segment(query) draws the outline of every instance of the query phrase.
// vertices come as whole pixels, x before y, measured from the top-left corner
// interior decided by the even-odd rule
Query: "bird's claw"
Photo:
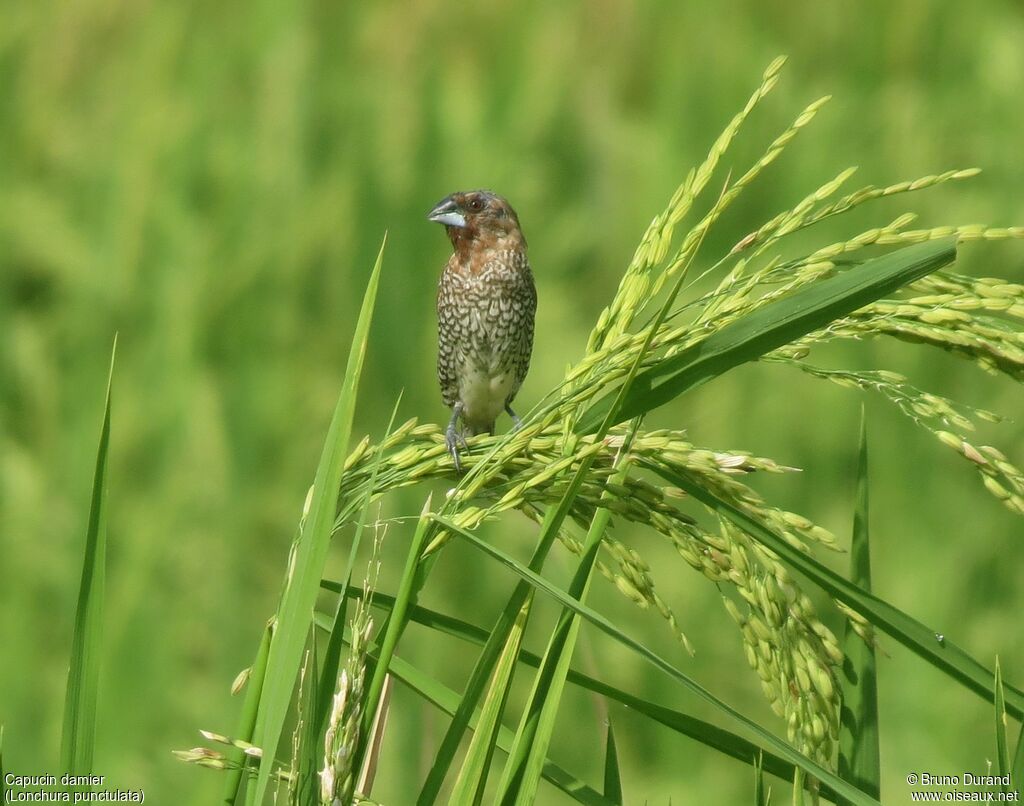
[[[468,444],[463,434],[457,430],[454,423],[451,423],[446,430],[445,435],[446,446],[453,460],[454,467],[457,473],[461,474],[463,471],[458,449],[460,442],[464,449],[468,450]]]
[[[451,418],[445,431],[445,438],[446,446],[452,458],[456,473],[460,474],[463,472],[458,450],[459,441],[468,452],[468,445],[464,436],[457,427],[464,408],[462,402],[457,402],[453,407]]]
[[[512,420],[512,430],[515,431],[519,429],[522,425],[522,421],[520,417],[513,411],[510,405],[506,404],[505,410],[509,415]]]

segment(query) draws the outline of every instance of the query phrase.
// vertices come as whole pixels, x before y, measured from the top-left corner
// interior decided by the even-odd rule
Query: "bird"
[[[516,213],[505,198],[488,190],[458,191],[442,199],[428,214],[428,220],[443,225],[454,250],[440,277],[437,296],[438,344],[437,374],[443,401],[453,412],[445,432],[445,441],[457,473],[462,473],[459,444],[468,450],[466,436],[494,433],[496,419],[503,411],[509,414],[516,429],[522,422],[511,406],[529,370],[538,297],[527,255],[527,244]]]

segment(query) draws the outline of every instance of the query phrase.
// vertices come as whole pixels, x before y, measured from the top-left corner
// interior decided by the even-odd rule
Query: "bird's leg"
[[[513,422],[513,431],[518,430],[522,424],[522,420],[514,411],[511,407],[510,403],[506,403],[504,408],[511,418]]]
[[[464,407],[463,402],[457,402],[453,408],[451,418],[445,432],[446,445],[453,460],[454,466],[457,473],[463,473],[458,451],[458,443],[461,443],[468,451],[468,445],[462,433],[457,429],[458,421],[462,414]]]

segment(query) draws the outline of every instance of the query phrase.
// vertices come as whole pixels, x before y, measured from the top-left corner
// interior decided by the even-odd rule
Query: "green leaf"
[[[753,759],[763,755],[763,770],[790,783],[794,775],[794,765],[765,750],[759,745],[728,731],[692,716],[637,697],[609,684],[570,668],[567,678],[568,682],[616,702],[680,734],[694,739],[704,745],[748,765],[754,764]],[[421,606],[409,609],[409,620],[441,633],[478,645],[483,645],[492,635],[483,628]],[[536,668],[540,666],[541,657],[527,650],[521,650],[518,661]],[[373,605],[387,609],[394,598],[378,592],[374,595]],[[340,592],[341,585],[325,579],[321,585],[328,590]],[[819,787],[822,795],[834,800],[836,796],[826,784]],[[359,588],[348,586],[345,596],[352,598],[362,594]],[[321,616],[326,630],[331,621],[325,616]],[[521,583],[532,590],[527,581]],[[465,695],[460,706],[465,703]]]
[[[603,790],[605,798],[621,806],[624,803],[621,780],[620,767],[611,719],[609,718],[607,727],[604,778]]]
[[[502,803],[528,804],[534,801],[542,767],[549,746],[566,677],[581,622],[572,610],[564,610],[549,641],[544,658],[536,676],[528,705],[524,710],[513,748],[507,760],[499,791],[503,793]],[[586,598],[603,533],[610,519],[610,510],[601,509],[595,514],[585,541],[580,564],[570,585],[569,594],[573,599],[582,601]],[[621,474],[612,480],[621,482]]]
[[[797,769],[794,776],[792,794],[792,806],[804,806],[804,794],[805,774],[803,770]]]
[[[998,655],[995,664],[995,673],[994,677],[995,697],[994,703],[995,717],[996,748],[997,766],[999,776],[1006,776],[1010,774],[1009,747],[1007,737],[1007,718],[1004,700],[1003,682]],[[1009,792],[1011,787],[1000,785],[1001,792]]]
[[[408,662],[394,655],[389,666],[391,675],[415,693],[448,715],[453,716],[457,707],[462,707],[464,701],[457,693]],[[617,806],[554,763],[548,761],[543,777],[580,803],[596,806]],[[422,623],[433,615],[443,620],[464,624],[474,643],[482,644],[489,634],[483,629],[417,606],[410,609],[410,619]],[[512,733],[508,728],[499,725],[496,737],[496,746],[506,753],[511,745]],[[376,592],[371,605],[387,610],[394,601],[393,597]],[[332,627],[333,619],[319,612],[315,617],[316,624],[326,631]],[[368,647],[369,656],[373,657],[379,650],[378,645],[372,641]],[[477,724],[479,709],[470,714],[469,725],[473,726]],[[350,587],[346,593],[348,597],[361,595],[361,590]],[[325,588],[338,591],[336,583],[326,583]],[[534,665],[539,664],[539,658],[534,655]]]
[[[429,514],[432,497],[428,495],[407,553],[406,564],[385,630],[376,662],[373,667],[373,673],[364,696],[362,722],[357,746],[353,760],[353,770],[358,771],[362,769],[369,743],[373,736],[373,729],[391,660],[399,639],[407,621],[407,610],[413,602],[417,571],[427,537],[430,533],[431,518]]]
[[[61,766],[63,771],[75,775],[92,775],[95,738],[105,580],[105,560],[107,533],[107,467],[111,422],[111,391],[117,340],[115,336],[108,376],[102,423],[92,489],[90,509],[86,534],[84,559],[77,605],[66,692],[61,750]],[[68,788],[68,792],[83,791],[79,788]]]
[[[581,624],[580,620],[572,609],[564,609],[549,640],[545,655],[535,679],[529,702],[522,715],[514,746],[507,760],[499,790],[502,794],[502,804],[532,804],[540,779],[540,772],[550,744],[565,683]],[[568,593],[574,599],[582,603],[586,599],[603,537],[610,521],[611,511],[602,507],[593,516]],[[583,461],[578,467],[572,483],[560,501],[559,512],[567,510],[580,488],[575,484],[589,469],[590,461]],[[609,481],[614,484],[622,484],[628,476],[629,462],[624,458]],[[621,392],[625,392],[649,344],[649,338],[638,356]],[[620,456],[628,457],[628,451],[639,421],[633,423]],[[658,319],[663,317],[682,280],[682,274]],[[603,436],[610,424],[610,414],[599,428],[599,437]]]
[[[701,342],[659,362],[636,376],[614,418],[615,423],[628,420],[661,406],[688,390],[704,383],[743,363],[753,360],[824,326],[952,262],[956,255],[956,240],[951,238],[910,246],[850,268],[833,277],[812,283],[725,326]],[[612,408],[618,391],[613,391],[595,403],[582,417],[577,428],[578,433],[594,433]]]
[[[301,695],[297,704],[298,724],[295,729],[298,739],[296,801],[301,804],[315,803],[319,793],[319,779],[318,772],[323,763],[323,743],[320,739],[317,720],[317,715],[320,710],[318,700],[318,659],[316,631],[311,629],[309,644],[302,670],[303,681],[301,688]]]
[[[435,803],[445,777],[456,752],[462,736],[484,692],[484,685],[493,671],[507,641],[514,621],[506,623],[504,611],[497,624],[489,635],[485,633],[486,641],[484,649],[478,657],[464,692],[435,757],[434,762],[416,803],[422,806]],[[519,602],[522,607],[527,602],[530,592],[529,586],[520,582],[524,594],[519,596],[519,585],[509,603]],[[413,619],[422,608],[417,608],[410,613]]]
[[[487,775],[500,722],[500,718],[506,704],[532,601],[532,595],[527,598],[520,610],[497,664],[480,712],[470,745],[449,800],[449,804],[480,804],[486,785]]]
[[[417,806],[428,806],[435,803],[446,775],[469,722],[469,718],[483,695],[484,688],[510,635],[519,613],[528,600],[532,588],[525,582],[519,582],[504,608],[475,664],[461,702],[450,724],[435,756],[435,760],[417,800]],[[541,529],[541,533],[529,565],[531,570],[539,572],[557,536],[560,526],[569,510],[571,503],[564,495],[559,507],[547,510]],[[582,482],[582,477],[574,477],[569,488]],[[575,444],[570,440],[567,449]]]
[[[646,462],[647,467],[703,504],[734,523],[758,541],[775,552],[788,564],[832,595],[866,617],[873,625],[970,690],[994,701],[993,674],[941,633],[931,630],[894,606],[862,590],[826,567],[807,554],[792,547],[782,538],[731,504],[722,500],[688,477]],[[1024,712],[1024,693],[1010,686],[1005,686],[1007,711],[1019,720]]]
[[[768,806],[770,799],[770,789],[766,789],[764,781],[763,770],[763,757],[760,753],[754,758],[755,785],[754,794],[755,806]]]
[[[337,687],[346,615],[347,597],[341,596],[335,612],[334,623],[330,633],[318,684],[316,721],[317,727],[316,740],[319,744],[324,738],[335,691]],[[392,432],[402,395],[400,394],[394,405],[384,437],[380,442],[373,461],[369,482],[366,487],[343,575],[346,587],[350,583],[355,561],[360,545],[364,526],[369,520],[369,510],[384,452],[384,446]]]
[[[395,678],[446,713],[452,715],[461,702],[459,695],[398,656],[392,656],[389,669]],[[591,806],[616,806],[613,803],[558,765],[549,761],[544,766],[543,777],[577,802]],[[507,727],[499,726],[496,743],[501,750],[508,752],[512,741],[512,733]],[[474,716],[470,724],[477,722]]]
[[[271,618],[266,625],[253,664],[250,669],[246,686],[246,692],[240,717],[238,727],[233,735],[236,739],[251,743],[256,723],[258,710],[261,699],[275,620]],[[249,759],[240,749],[232,747],[225,751],[227,756],[234,764],[225,771],[226,779],[221,801],[225,804],[235,804],[243,773],[243,765],[247,764]]]
[[[642,657],[657,668],[679,682],[690,691],[725,715],[740,723],[748,731],[784,759],[804,770],[856,804],[877,804],[876,800],[864,794],[817,763],[797,751],[788,744],[750,720],[738,711],[716,697],[689,676],[616,627],[603,616],[584,605],[568,594],[523,566],[511,557],[470,532],[436,515],[434,519],[527,581],[534,587],[557,600],[562,606],[574,611],[616,641]]]
[[[247,790],[249,803],[262,803],[269,784],[274,760],[296,681],[333,530],[339,484],[350,437],[360,376],[364,361],[386,240],[382,244],[369,280],[354,333],[341,391],[318,466],[303,525],[291,549],[285,585],[277,614],[277,627],[271,641],[265,685],[261,702],[257,745],[264,749],[255,786]]]
[[[880,762],[876,662],[874,647],[864,641],[847,620],[843,642],[844,659],[841,676],[842,704],[840,723],[838,772],[840,776],[876,798],[880,798]],[[868,447],[865,415],[862,407],[860,444],[851,550],[851,582],[867,594],[871,591],[869,531]]]
[[[1024,724],[1022,722],[1018,737],[1016,749],[1012,766],[1011,777],[1012,788],[1018,793],[1018,797],[1024,793]]]

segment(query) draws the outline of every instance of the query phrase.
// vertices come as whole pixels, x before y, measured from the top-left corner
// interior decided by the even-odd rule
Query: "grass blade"
[[[803,770],[797,769],[794,776],[792,794],[792,806],[804,806],[804,794],[805,774]]]
[[[693,679],[622,631],[601,615],[523,566],[511,557],[470,532],[436,515],[434,519],[527,581],[534,587],[557,600],[562,606],[571,610],[678,682],[722,713],[738,722],[781,757],[804,770],[856,804],[877,804],[876,800],[861,792],[768,731],[764,729],[712,694]]]
[[[842,707],[840,717],[839,755],[838,770],[840,776],[876,798],[880,798],[880,761],[876,661],[874,647],[864,640],[847,620],[843,643],[844,659],[842,671]],[[868,450],[865,414],[862,408],[860,443],[854,520],[851,544],[851,582],[865,592],[871,593],[871,578],[869,540],[869,518]]]
[[[316,739],[318,743],[324,738],[334,693],[337,686],[347,609],[347,597],[341,596],[335,612],[334,625],[330,632],[318,684],[316,721],[317,727]],[[367,523],[372,494],[375,487],[383,455],[383,448],[380,448],[374,459],[369,480],[352,540],[349,554],[343,574],[346,586],[350,584],[355,560],[360,546],[364,525]],[[401,400],[401,394],[396,401],[381,445],[391,435]]]
[[[507,761],[500,788],[503,803],[525,803],[534,801],[543,759],[547,754],[547,750],[580,622],[571,611],[564,611],[558,621],[535,680],[529,703],[524,711],[512,750]],[[603,531],[610,518],[610,512],[603,508],[594,517],[579,568],[570,585],[570,595],[582,602],[589,587],[590,575],[600,544],[600,539],[591,537],[595,530]]]
[[[794,766],[749,740],[690,715],[635,696],[616,687],[570,668],[567,678],[568,682],[618,703],[682,735],[689,737],[714,750],[749,765],[757,758],[762,757],[763,770],[787,782],[794,780]],[[491,637],[485,629],[458,619],[417,605],[409,611],[409,620],[444,634],[477,645],[484,645]],[[541,662],[541,657],[527,650],[520,650],[518,661],[537,669]],[[390,608],[393,598],[377,592],[374,597],[374,606]],[[341,587],[338,583],[324,580],[324,589],[340,592]],[[822,785],[820,791],[826,797],[835,800],[835,793],[826,785]],[[361,590],[350,585],[345,593],[347,597],[360,596]],[[323,616],[325,627],[329,622]],[[530,587],[524,580],[523,585]]]
[[[417,806],[429,806],[436,801],[445,777],[474,711],[483,694],[484,687],[492,673],[517,617],[531,595],[531,587],[524,581],[520,581],[505,606],[473,668],[460,704],[456,710],[437,752],[432,766],[417,801]],[[541,537],[530,560],[529,569],[539,572],[557,534],[557,529],[550,528],[550,524],[564,515],[559,508],[548,510],[541,529]]]
[[[523,713],[515,743],[508,759],[500,788],[503,804],[528,804],[534,801],[542,767],[550,742],[581,622],[572,609],[565,609],[560,615],[535,680],[529,703]],[[586,537],[578,566],[569,587],[569,596],[582,603],[586,599],[603,536],[611,517],[609,508],[600,508],[593,517]],[[624,482],[630,464],[624,459],[610,481],[617,484]],[[635,422],[621,455],[626,455],[636,427]],[[562,500],[562,505],[570,503],[575,495],[571,487]],[[587,465],[582,462],[573,480],[581,478]],[[609,417],[601,427],[601,435],[607,429]]]
[[[535,681],[529,704],[524,711],[514,746],[507,761],[500,790],[503,794],[503,803],[533,803],[543,762],[546,756],[573,651],[581,622],[574,610],[564,610],[551,637]],[[588,591],[602,536],[610,520],[609,509],[600,509],[592,520],[580,562],[569,588],[569,595],[580,602],[584,601]],[[612,480],[621,481],[624,470]]]
[[[1022,723],[1018,737],[1016,750],[1012,766],[1011,775],[1011,781],[1012,789],[1015,789],[1019,798],[1024,792],[1024,723]]]
[[[249,790],[251,803],[261,803],[268,788],[276,749],[278,745],[297,677],[334,525],[338,489],[350,437],[358,386],[364,359],[379,280],[384,248],[383,242],[369,280],[354,333],[342,387],[316,474],[305,522],[291,550],[288,573],[277,616],[277,626],[270,647],[266,680],[260,709],[258,745],[264,750],[256,785]]]
[[[543,762],[549,746],[571,656],[569,648],[575,645],[581,622],[576,618],[566,618],[563,614],[558,623],[536,677],[529,704],[524,713],[507,761],[500,788],[503,806],[531,804],[535,801]]]
[[[378,764],[390,708],[390,700],[394,677],[389,673],[384,676],[384,681],[378,698],[376,711],[370,723],[370,731],[365,740],[364,759],[356,789],[356,793],[369,793],[372,789]]]
[[[531,594],[524,603],[518,615],[499,659],[481,709],[470,745],[449,800],[450,804],[480,804],[483,795],[500,719],[507,700],[532,601]]]
[[[952,262],[956,255],[956,240],[944,239],[910,246],[853,267],[833,277],[810,284],[723,327],[703,341],[638,374],[626,394],[614,417],[615,423],[628,420],[661,406],[688,390],[712,379],[741,364],[755,359],[862,307]],[[582,417],[576,432],[590,433],[596,430],[612,408],[618,391],[613,391],[592,406]]]
[[[411,664],[394,655],[391,660],[390,668],[392,675],[396,679],[446,713],[452,716],[462,701],[458,694],[419,670]],[[543,777],[577,802],[589,806],[616,806],[599,793],[565,770],[549,760],[544,766]],[[496,745],[507,753],[512,743],[512,732],[504,726],[498,726]]]
[[[408,662],[397,656],[392,656],[389,677],[398,681],[422,698],[449,716],[453,716],[457,708],[461,708],[465,700],[454,691]],[[618,806],[606,800],[602,795],[562,768],[550,761],[545,766],[543,777],[578,802],[592,806]],[[508,728],[499,725],[496,736],[495,745],[504,752],[508,752],[512,739],[512,733]],[[388,610],[395,599],[383,594],[375,593],[373,605]],[[317,613],[316,623],[325,630],[330,629],[333,622],[329,616]],[[467,625],[476,633],[476,643],[483,643],[488,634],[484,629]],[[409,611],[419,611],[419,620],[432,611],[416,606]],[[375,656],[379,649],[378,644],[370,642],[368,653]],[[469,725],[476,726],[479,711],[470,714]],[[358,589],[349,589],[348,595],[359,595]],[[328,584],[327,589],[337,589]]]
[[[1004,700],[1004,695],[1001,668],[998,655],[995,664],[994,686],[995,690],[995,699],[994,703],[995,717],[996,750],[997,766],[999,776],[1005,776],[1010,774],[1009,747],[1007,737],[1007,718]],[[1001,792],[1007,793],[1011,787],[1000,785]]]
[[[272,618],[266,625],[246,684],[246,692],[238,727],[234,735],[237,739],[251,743],[254,731],[265,678],[270,646],[275,622]],[[223,804],[235,804],[243,773],[243,766],[249,759],[239,748],[232,747],[227,750],[228,758],[239,766],[229,766],[226,772],[226,780],[221,800]]]
[[[605,798],[621,806],[624,802],[622,789],[620,769],[612,724],[609,717],[607,729],[603,792]]]
[[[761,543],[775,552],[786,562],[831,595],[839,599],[863,615],[876,627],[961,684],[990,701],[994,701],[993,674],[944,635],[933,631],[889,603],[861,590],[808,555],[792,547],[783,539],[727,502],[723,501],[688,477],[645,463],[653,471],[723,517],[727,518]],[[1004,684],[1007,711],[1019,720],[1024,713],[1024,692]]]
[[[72,775],[87,775],[93,773],[93,758],[96,730],[96,719],[105,580],[105,564],[107,521],[107,467],[111,422],[111,389],[116,350],[115,336],[107,383],[103,417],[94,475],[85,545],[85,552],[77,606],[66,692],[61,749],[61,768]]]
[[[297,803],[315,803],[319,793],[319,779],[318,772],[323,762],[323,745],[319,735],[317,717],[320,709],[317,672],[318,668],[318,654],[315,628],[311,632],[309,646],[303,671],[305,679],[297,706],[299,723],[296,727],[297,749],[297,770],[298,780],[296,788]]]
[[[428,495],[407,554],[406,564],[380,646],[380,650],[363,700],[363,716],[358,745],[354,754],[353,769],[362,770],[369,740],[374,734],[374,726],[392,657],[407,620],[407,611],[413,601],[418,568],[427,537],[430,533],[431,518],[429,514],[432,498]]]
[[[435,803],[461,739],[484,692],[484,687],[490,677],[501,654],[515,622],[506,618],[509,605],[518,602],[522,608],[529,596],[530,590],[526,583],[520,583],[494,628],[489,635],[482,630],[484,647],[475,664],[464,692],[443,739],[435,755],[435,759],[417,801],[418,806],[428,806]],[[421,608],[417,608],[409,612],[414,620]]]
[[[754,760],[755,783],[754,796],[755,806],[768,806],[770,799],[770,789],[765,787],[763,772],[763,756],[759,753]]]

